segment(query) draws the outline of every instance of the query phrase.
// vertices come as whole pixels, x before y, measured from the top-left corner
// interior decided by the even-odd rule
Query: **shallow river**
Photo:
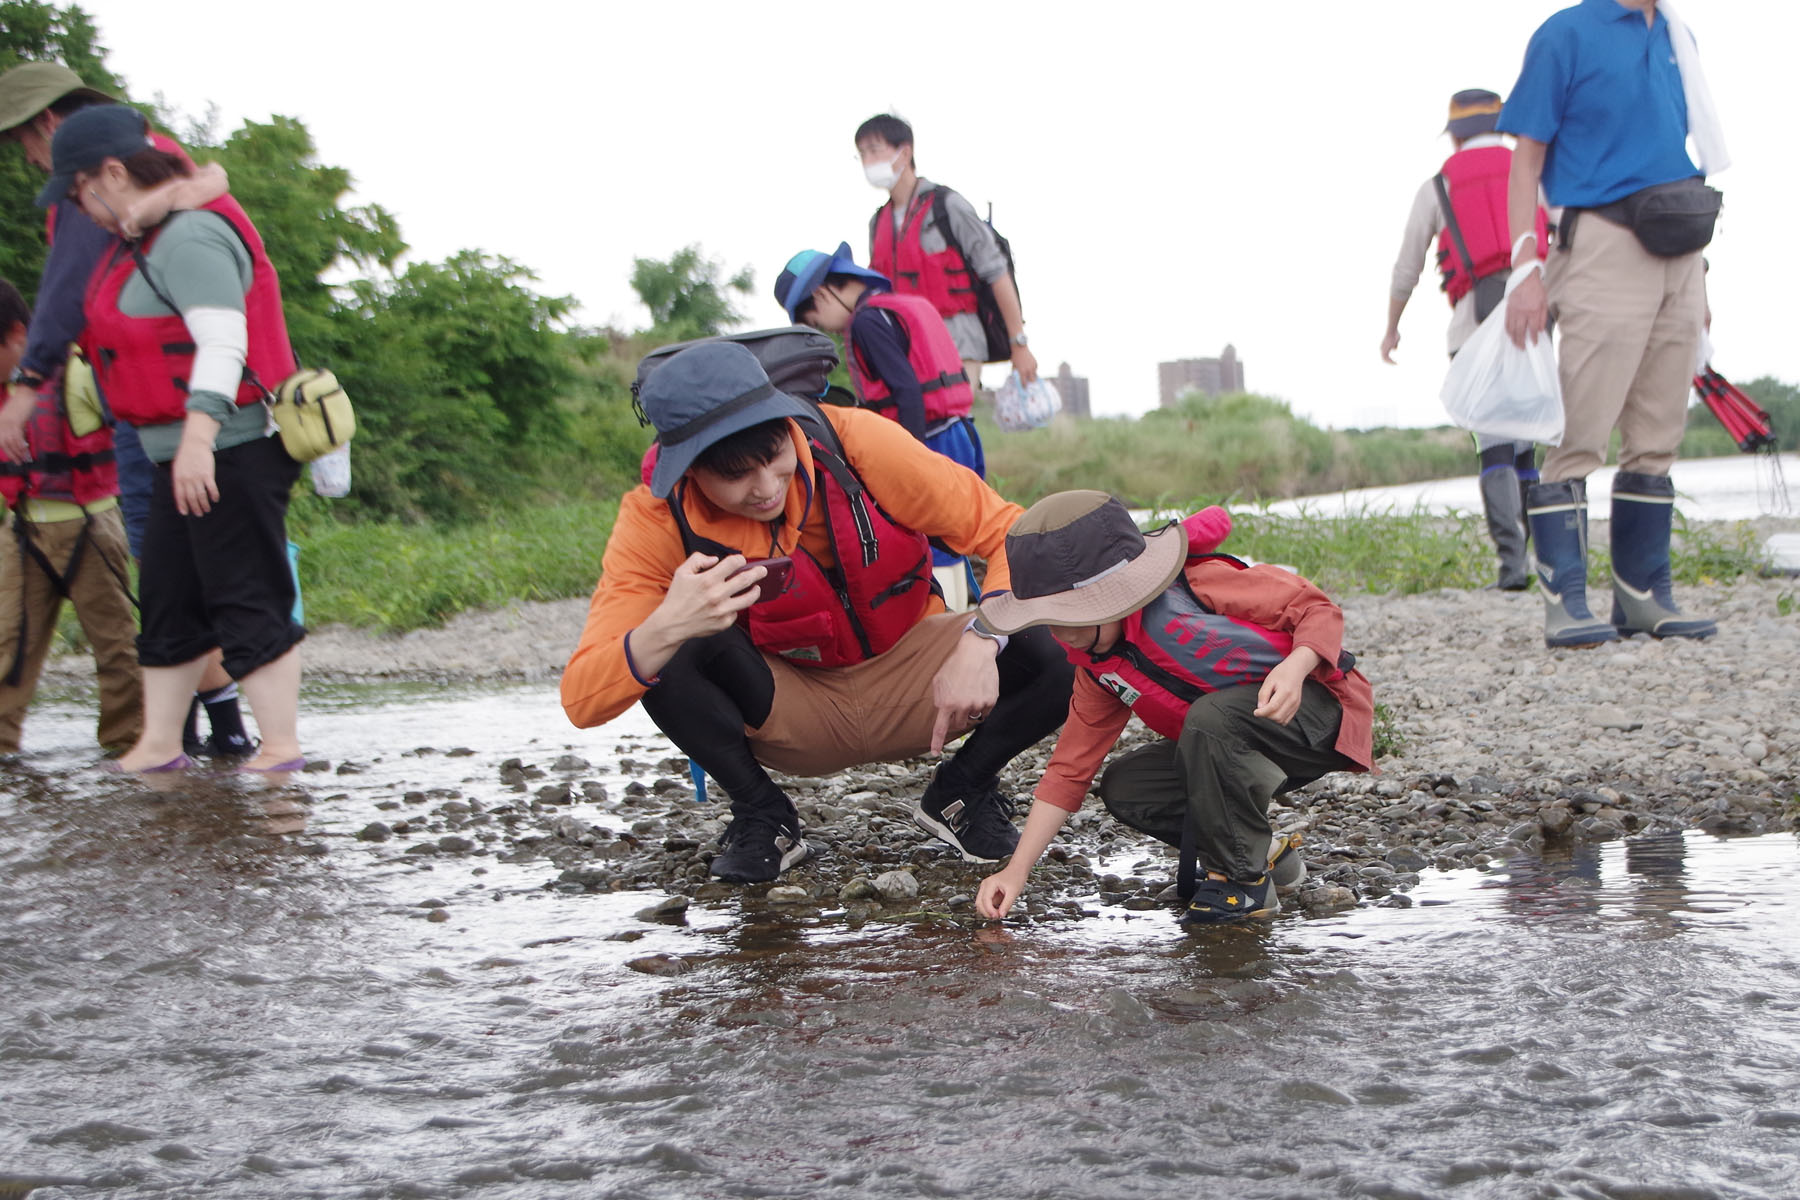
[[[634,919],[648,896],[555,891],[553,867],[488,853],[410,862],[353,837],[411,790],[447,789],[495,803],[502,759],[668,753],[639,733],[582,736],[562,724],[551,685],[488,689],[360,688],[315,693],[307,707],[307,744],[332,746],[360,773],[303,775],[304,789],[251,789],[228,780],[147,793],[86,768],[90,710],[63,700],[33,710],[27,762],[0,777],[0,1195],[74,1196],[369,1197],[479,1196],[1494,1197],[1669,1198],[1794,1196],[1800,1125],[1800,849],[1794,837],[1643,839],[1487,873],[1426,874],[1410,905],[1181,937],[1168,913],[1110,909],[1088,922],[979,928],[949,919],[862,926],[725,903],[665,925]],[[666,979],[631,971],[626,960],[661,952],[688,960],[690,972]]]

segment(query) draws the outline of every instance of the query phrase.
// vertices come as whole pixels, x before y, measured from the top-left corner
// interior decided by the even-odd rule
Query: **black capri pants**
[[[223,651],[223,667],[236,680],[279,658],[305,637],[305,629],[292,619],[297,593],[288,557],[285,513],[301,466],[288,455],[278,437],[267,436],[215,453],[215,482],[220,496],[205,516],[184,516],[176,511],[172,489],[172,463],[156,463],[140,571],[142,630],[137,639],[138,658],[144,668],[186,664],[218,647]]]

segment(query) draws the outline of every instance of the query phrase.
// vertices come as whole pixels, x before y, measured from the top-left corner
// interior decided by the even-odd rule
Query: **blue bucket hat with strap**
[[[892,291],[892,283],[887,277],[874,270],[856,265],[848,243],[841,243],[836,251],[830,255],[814,250],[804,250],[793,256],[778,277],[774,286],[775,297],[782,306],[791,322],[800,323],[797,314],[828,275],[837,274],[853,276],[865,280],[872,291]]]
[[[773,419],[815,415],[815,406],[776,389],[751,350],[731,342],[703,342],[674,354],[645,380],[639,397],[643,410],[657,431],[658,455],[649,486],[654,496],[665,499],[702,451],[727,436]]]

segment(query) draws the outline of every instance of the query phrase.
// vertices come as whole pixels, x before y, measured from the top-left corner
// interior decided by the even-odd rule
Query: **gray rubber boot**
[[[1587,534],[1585,480],[1533,484],[1529,492],[1527,515],[1537,545],[1538,575],[1546,598],[1545,641],[1549,647],[1581,646],[1617,641],[1620,635],[1611,623],[1596,619],[1587,605]]]
[[[1513,467],[1509,464],[1484,470],[1479,480],[1488,531],[1496,549],[1499,566],[1497,588],[1507,591],[1523,591],[1529,587],[1529,566],[1526,550],[1526,532],[1519,483]]]
[[[1669,552],[1675,487],[1669,477],[1620,471],[1614,477],[1610,528],[1614,578],[1612,622],[1625,637],[1642,632],[1657,638],[1671,637],[1704,638],[1717,633],[1717,624],[1709,618],[1684,615],[1673,599]]]

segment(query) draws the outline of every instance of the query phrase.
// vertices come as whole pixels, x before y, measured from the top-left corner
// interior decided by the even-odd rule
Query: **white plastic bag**
[[[1559,446],[1563,435],[1563,410],[1559,376],[1550,333],[1546,329],[1523,349],[1514,346],[1505,329],[1506,302],[1502,302],[1478,327],[1455,355],[1439,395],[1453,424],[1483,435]],[[1508,297],[1527,272],[1540,268],[1530,264],[1514,272],[1506,287]]]
[[[995,408],[997,421],[1003,432],[1018,432],[1046,426],[1061,408],[1060,396],[1053,383],[1041,376],[1029,385],[1024,384],[1018,372],[1013,370],[996,394]]]
[[[351,488],[350,444],[346,442],[333,451],[314,459],[308,464],[314,491],[323,498],[340,498],[348,495]]]

